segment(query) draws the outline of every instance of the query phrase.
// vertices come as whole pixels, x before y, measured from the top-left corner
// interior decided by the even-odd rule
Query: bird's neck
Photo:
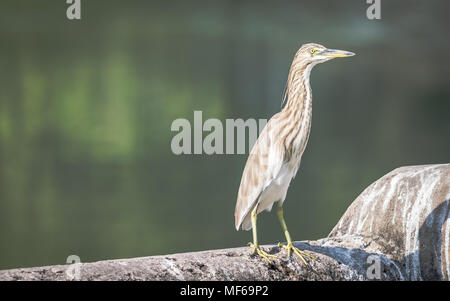
[[[285,93],[286,105],[283,110],[282,113],[288,121],[287,132],[288,133],[284,138],[284,144],[286,152],[286,159],[295,158],[293,165],[296,169],[308,141],[311,126],[312,108],[312,96],[309,79],[311,70],[313,65],[309,64],[302,68],[302,66],[298,67],[294,65],[291,68],[286,87]]]
[[[313,66],[312,64],[302,66],[298,67],[293,65],[289,74],[285,92],[285,98],[286,104],[283,111],[290,112],[294,112],[301,115],[302,111],[307,110],[311,107],[312,103],[312,96],[310,84],[310,76],[311,70]]]

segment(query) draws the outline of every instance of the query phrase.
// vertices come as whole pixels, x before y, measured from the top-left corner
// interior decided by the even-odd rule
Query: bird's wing
[[[256,205],[260,195],[264,190],[278,174],[283,163],[284,157],[284,147],[278,143],[279,139],[275,136],[279,133],[276,126],[278,124],[277,120],[279,116],[275,115],[271,119],[267,124],[261,133],[252,149],[245,166],[241,180],[237,200],[235,211],[235,226],[238,231],[244,219]]]
[[[287,81],[285,85],[284,91],[283,92],[281,105],[281,109],[283,109],[289,96],[288,93],[288,85],[289,81]]]

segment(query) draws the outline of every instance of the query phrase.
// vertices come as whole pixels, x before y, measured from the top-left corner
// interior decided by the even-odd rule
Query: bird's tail
[[[239,231],[240,227],[243,230],[247,231],[251,229],[252,229],[251,216],[251,214],[247,214],[244,218],[240,224],[239,221],[236,221],[236,230]]]

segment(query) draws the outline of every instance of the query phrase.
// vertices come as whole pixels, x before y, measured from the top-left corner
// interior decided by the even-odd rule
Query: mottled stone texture
[[[368,187],[351,205],[330,234],[329,238],[343,237],[347,235],[371,238],[377,247],[371,248],[378,253],[385,254],[395,265],[401,279],[416,280],[450,280],[450,212],[450,163],[441,165],[414,166],[399,168],[389,173]]]
[[[392,280],[448,280],[450,273],[450,222],[449,218],[450,196],[450,164],[404,167],[396,169],[369,186],[351,205],[327,238],[316,241],[296,242],[297,247],[305,250],[319,258],[306,266],[296,258],[288,259],[285,252],[274,246],[265,246],[265,249],[280,257],[269,264],[260,258],[249,256],[249,247],[127,259],[102,261],[98,262],[19,269],[0,271],[0,280],[184,280],[365,280],[369,279]]]

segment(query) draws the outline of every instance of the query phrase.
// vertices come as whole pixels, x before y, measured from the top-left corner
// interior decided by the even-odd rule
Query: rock
[[[450,206],[450,164],[404,167],[395,170],[381,178],[366,189],[351,205],[327,238],[316,241],[295,242],[296,246],[316,256],[318,260],[308,260],[309,265],[304,265],[297,257],[287,258],[285,251],[275,246],[263,246],[266,250],[280,257],[269,264],[259,257],[249,257],[249,247],[116,260],[110,260],[95,262],[9,270],[0,271],[0,280],[369,280],[449,280],[450,268],[449,252],[450,232],[449,210]]]
[[[329,238],[343,237],[348,235],[369,238],[374,242],[368,248],[377,253],[385,254],[396,265],[401,279],[414,280],[449,280],[450,272],[450,222],[449,218],[450,198],[450,163],[440,165],[414,166],[399,168],[389,173],[368,187],[351,205],[330,234]]]

